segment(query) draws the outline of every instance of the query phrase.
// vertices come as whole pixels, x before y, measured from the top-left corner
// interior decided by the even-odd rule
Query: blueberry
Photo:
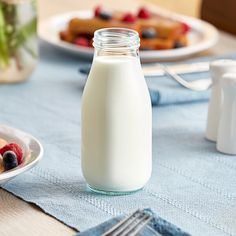
[[[110,20],[112,18],[112,14],[110,12],[102,11],[99,15],[100,18],[104,20]]]
[[[181,48],[185,46],[184,44],[178,41],[176,41],[174,47],[175,48]]]
[[[79,73],[86,75],[88,75],[90,71],[91,67],[91,65],[87,66],[86,66],[79,68]]]
[[[3,162],[4,168],[5,170],[9,170],[14,168],[18,166],[18,163],[16,154],[12,151],[6,151],[3,155]]]
[[[158,37],[157,36],[157,34],[155,30],[156,29],[150,28],[146,29],[145,28],[142,32],[142,38],[149,39]]]

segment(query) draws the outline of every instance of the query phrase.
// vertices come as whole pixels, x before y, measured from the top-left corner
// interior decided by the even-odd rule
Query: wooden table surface
[[[2,189],[0,189],[0,236],[41,236],[48,235],[53,236],[68,235],[73,235],[75,231],[52,217],[46,214],[40,209],[33,204],[27,203]],[[117,1],[111,0],[103,0],[103,5],[109,8],[130,9],[132,9],[144,4],[144,3],[153,5],[154,2],[160,5],[179,12],[191,15],[198,16],[198,10],[201,0],[146,0],[121,0]],[[49,0],[39,0],[39,18],[40,20],[56,13],[60,13],[77,9],[87,9],[97,5],[99,1],[67,0],[47,1]],[[232,52],[236,50],[236,37],[222,32],[220,32],[220,39],[216,46],[212,48],[212,49],[200,54],[203,55],[219,55]]]

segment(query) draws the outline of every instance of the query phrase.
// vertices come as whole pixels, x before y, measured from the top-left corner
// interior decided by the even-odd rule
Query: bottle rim
[[[98,49],[109,50],[125,50],[138,49],[140,45],[140,40],[138,32],[134,30],[126,28],[101,28],[103,29],[96,30],[94,34],[93,42],[93,46]]]

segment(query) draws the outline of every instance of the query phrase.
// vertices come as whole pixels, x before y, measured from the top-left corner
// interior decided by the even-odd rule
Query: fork
[[[165,66],[162,64],[158,64],[159,67],[169,76],[173,79],[175,80],[181,85],[186,88],[190,89],[194,91],[204,91],[209,89],[212,85],[212,80],[209,78],[203,79],[199,79],[192,81],[187,81],[182,78],[182,77],[177,74],[170,71],[167,66]]]
[[[172,69],[162,64],[158,63],[153,67],[147,66],[143,67],[144,75],[147,76],[157,76],[165,74],[176,81],[181,85],[186,88],[190,89],[194,91],[204,91],[209,89],[212,85],[212,80],[209,78],[203,79],[199,79],[192,81],[187,81],[185,80],[175,72],[174,73]],[[209,70],[209,65],[207,70],[207,64],[205,63],[195,63],[195,65],[189,65],[189,68],[186,68],[186,63],[181,66],[174,69],[180,72],[184,73],[188,73],[201,72]],[[79,73],[86,75],[88,75],[90,70],[90,66],[84,66],[86,67],[79,68]],[[159,68],[158,72],[155,70]]]
[[[122,220],[102,234],[102,236],[134,236],[142,230],[144,226],[148,224],[148,223],[153,217],[149,214],[144,211],[145,210],[140,210],[138,209],[133,213]]]

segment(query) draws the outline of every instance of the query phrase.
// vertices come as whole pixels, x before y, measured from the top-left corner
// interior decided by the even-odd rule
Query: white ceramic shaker
[[[221,79],[224,73],[236,73],[236,61],[232,60],[215,60],[217,61],[213,61],[210,65],[210,72],[212,80],[213,86],[212,84],[212,89],[208,110],[207,124],[206,131],[206,137],[208,140],[216,142],[217,138],[218,128],[219,123],[220,111],[222,103],[223,95],[222,97]]]
[[[219,124],[217,142],[217,150],[224,153],[229,154],[236,155],[236,73],[228,73],[223,76],[222,81],[222,85],[223,93],[224,97],[221,110],[221,114]]]

